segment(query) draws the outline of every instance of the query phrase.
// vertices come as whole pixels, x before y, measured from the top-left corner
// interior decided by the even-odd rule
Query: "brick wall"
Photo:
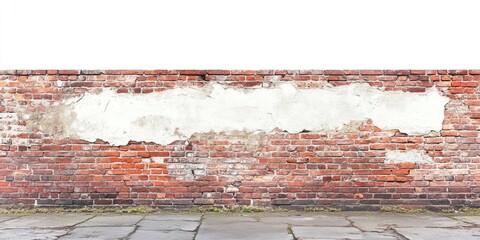
[[[479,145],[480,102],[479,95],[480,70],[267,70],[263,71],[193,70],[104,70],[14,70],[0,72],[0,207],[58,205],[73,206],[86,205],[103,206],[139,204],[166,207],[188,207],[196,205],[248,205],[296,207],[313,206],[339,206],[362,209],[384,205],[421,206],[442,206],[480,205],[478,198],[480,192]],[[423,92],[434,85],[442,95],[451,98],[446,106],[442,130],[420,135],[408,135],[393,129],[380,129],[370,120],[361,121],[353,131],[338,131],[287,133],[279,129],[254,138],[241,133],[198,133],[187,139],[179,139],[167,145],[130,141],[128,145],[114,146],[101,140],[90,142],[80,139],[60,139],[35,128],[35,119],[49,114],[51,106],[69,96],[77,96],[87,92],[98,92],[105,88],[113,88],[119,93],[145,94],[178,87],[203,86],[213,81],[236,88],[256,88],[269,87],[272,82],[292,81],[299,88],[323,88],[327,82],[334,86],[363,82],[388,91]],[[420,149],[433,159],[433,163],[423,164],[407,162],[397,164],[384,162],[386,150]]]

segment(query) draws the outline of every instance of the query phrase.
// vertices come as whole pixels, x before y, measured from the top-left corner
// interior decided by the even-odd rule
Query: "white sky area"
[[[0,0],[0,69],[212,69],[346,69],[359,68],[366,69],[480,68],[480,2],[475,0],[435,1],[401,0],[396,1],[374,0],[331,0],[327,1],[311,0],[243,0],[239,1],[221,0],[179,0],[163,1],[133,0],[129,1],[83,0]]]

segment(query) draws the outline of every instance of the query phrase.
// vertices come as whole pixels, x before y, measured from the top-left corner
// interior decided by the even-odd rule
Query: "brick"
[[[47,70],[17,70],[16,73],[18,75],[43,75],[47,74]],[[14,72],[13,74],[15,74]]]
[[[230,70],[206,70],[207,74],[214,75],[230,75]]]
[[[399,168],[402,169],[413,169],[417,166],[416,165],[415,163],[402,163],[398,164]]]
[[[380,75],[384,74],[384,71],[382,70],[360,70],[360,74],[363,75]]]
[[[345,74],[343,70],[326,70],[324,71],[325,75],[343,75]]]
[[[54,204],[55,201],[52,199],[37,199],[37,204],[40,205],[50,205]]]
[[[16,73],[16,71],[14,70],[0,70],[0,75],[15,75]]]
[[[105,71],[103,70],[82,70],[79,72],[83,75],[100,75],[104,74]]]
[[[370,147],[371,150],[382,150],[386,149],[386,145],[385,144],[375,143],[376,144],[371,144]]]
[[[81,199],[74,199],[73,201],[73,205],[77,205],[84,206],[92,205],[93,204],[93,200]]]
[[[271,204],[274,205],[291,205],[293,204],[295,200],[291,199],[273,199],[272,201],[271,199]]]
[[[385,75],[410,75],[410,70],[385,70]],[[418,72],[415,74],[419,74]],[[424,72],[419,73],[421,74]],[[412,74],[414,74],[413,72]]]
[[[468,71],[469,70],[448,70],[448,74],[451,75],[467,75]]]
[[[63,75],[79,75],[81,71],[79,70],[58,70],[58,74]]]
[[[198,198],[194,200],[194,204],[199,205],[213,205],[214,203],[214,199],[206,199]]]
[[[141,75],[143,74],[143,70],[122,70],[119,72],[123,75]]]

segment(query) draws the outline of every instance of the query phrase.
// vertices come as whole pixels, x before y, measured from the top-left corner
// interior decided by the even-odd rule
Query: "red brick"
[[[80,70],[58,70],[58,74],[63,75],[78,75],[80,74]]]
[[[387,147],[386,146],[385,144],[371,144],[370,147],[370,149],[375,150],[383,150]]]
[[[343,70],[325,70],[324,73],[326,75],[343,75],[345,74]]]
[[[382,70],[360,70],[360,74],[363,75],[380,75],[384,74],[384,71]]]
[[[143,74],[143,70],[122,70],[120,71],[122,75],[141,75]]]
[[[400,163],[399,166],[400,169],[414,169],[416,166],[416,164],[414,163]]]
[[[410,75],[410,70],[385,70],[385,75]],[[418,72],[415,74],[419,74]],[[413,72],[412,74],[414,74]]]
[[[469,70],[448,70],[448,74],[453,75],[467,75],[468,71]]]
[[[152,157],[168,157],[170,153],[168,152],[151,152],[148,154]]]

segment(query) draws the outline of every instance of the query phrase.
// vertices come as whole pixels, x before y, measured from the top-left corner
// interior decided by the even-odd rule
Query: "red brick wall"
[[[250,71],[208,70],[177,71],[167,70],[84,71],[74,70],[14,70],[0,72],[0,206],[87,205],[103,206],[136,204],[169,207],[181,207],[197,205],[251,205],[295,207],[329,205],[363,209],[384,205],[445,206],[480,205],[478,198],[480,192],[479,143],[480,103],[479,94],[480,70],[303,70],[299,71],[281,70]],[[365,120],[356,132],[312,132],[289,134],[280,130],[266,134],[263,145],[255,146],[244,136],[221,133],[195,135],[186,143],[184,139],[165,145],[141,142],[131,142],[125,146],[112,146],[100,140],[93,143],[78,139],[53,139],[51,135],[26,128],[27,121],[15,113],[20,108],[28,108],[28,114],[48,114],[48,104],[66,97],[113,87],[120,93],[149,93],[177,87],[206,85],[209,81],[217,81],[239,88],[256,88],[266,86],[273,79],[277,81],[295,81],[299,88],[316,88],[327,82],[335,86],[362,81],[389,91],[421,92],[435,85],[442,94],[449,97],[451,101],[446,105],[442,131],[423,135],[409,136],[394,130],[382,130]],[[435,164],[384,164],[385,150],[423,149],[434,159]],[[136,75],[136,81],[125,81],[125,75]],[[205,168],[195,168],[201,163]]]

